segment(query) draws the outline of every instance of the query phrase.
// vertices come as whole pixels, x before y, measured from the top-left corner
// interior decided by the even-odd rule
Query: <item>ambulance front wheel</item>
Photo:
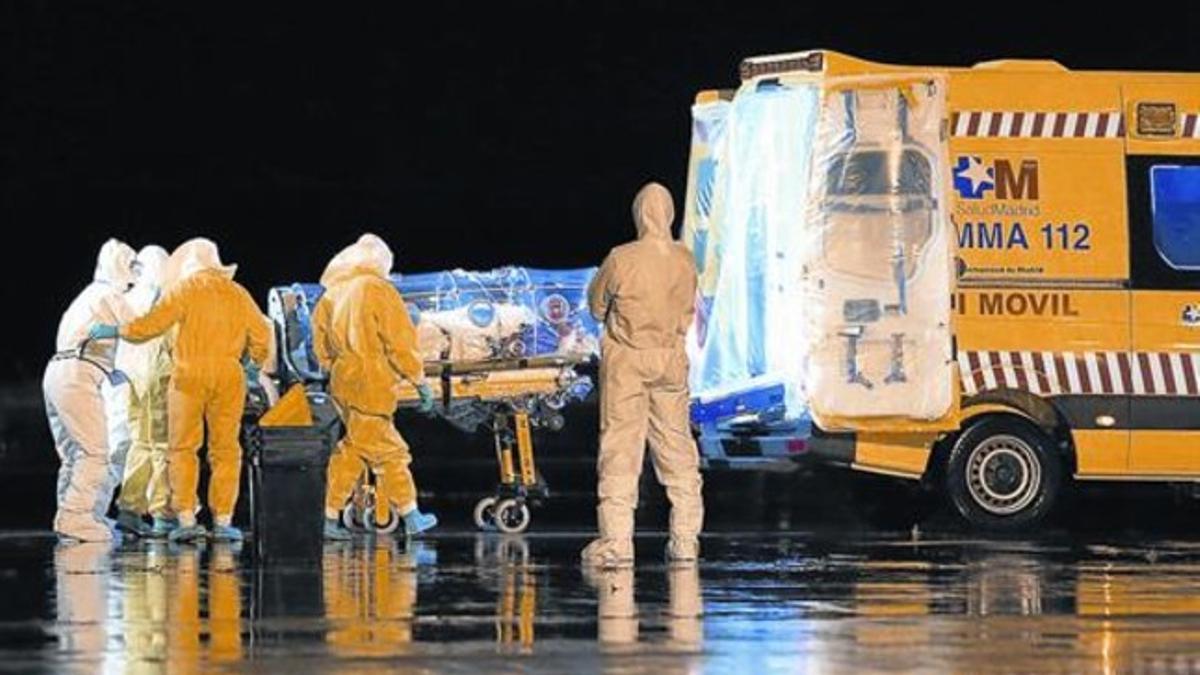
[[[495,507],[494,523],[496,528],[507,534],[517,534],[525,531],[531,520],[531,515],[528,507],[524,502],[513,499],[506,499],[499,502]]]
[[[495,508],[499,499],[493,496],[480,499],[475,506],[473,513],[473,519],[475,524],[478,529],[486,531],[493,531],[496,529],[495,520]]]
[[[982,419],[969,426],[955,441],[947,461],[945,475],[946,494],[957,512],[974,527],[995,531],[1013,531],[1028,528],[1043,520],[1054,506],[1061,487],[1063,466],[1051,439],[1033,424],[1013,416],[996,416]]]

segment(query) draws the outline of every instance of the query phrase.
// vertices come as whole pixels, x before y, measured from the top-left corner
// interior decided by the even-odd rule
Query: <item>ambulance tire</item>
[[[1051,511],[1059,495],[1062,481],[1063,464],[1050,439],[1033,424],[1013,416],[990,416],[975,422],[961,433],[950,451],[944,474],[946,494],[952,506],[972,527],[993,531],[1018,531],[1036,525]]]

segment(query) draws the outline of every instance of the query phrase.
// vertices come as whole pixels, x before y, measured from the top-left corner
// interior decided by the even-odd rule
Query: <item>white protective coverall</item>
[[[698,554],[698,535],[702,527],[703,511],[698,452],[689,427],[688,362],[684,339],[694,314],[697,274],[691,252],[671,238],[674,209],[670,193],[658,183],[650,183],[640,190],[632,206],[639,239],[612,249],[589,287],[588,298],[591,314],[604,323],[600,378],[601,383],[600,444],[598,463],[598,521],[600,537],[582,552],[586,563],[609,565],[633,561],[634,512],[637,507],[639,482],[647,440],[658,481],[664,486],[671,504],[669,556],[678,560],[694,560]]]
[[[117,387],[110,383],[107,373],[114,370],[116,340],[90,342],[82,355],[77,351],[87,338],[90,327],[97,323],[118,324],[134,319],[124,295],[134,282],[135,250],[123,243],[111,238],[101,247],[93,281],[71,304],[61,319],[56,338],[56,354],[48,365],[43,380],[43,390],[48,420],[60,461],[57,488],[57,510],[53,529],[61,535],[84,541],[111,541],[113,533],[105,516],[120,476],[122,457],[110,457],[106,402],[126,395],[127,385]]]

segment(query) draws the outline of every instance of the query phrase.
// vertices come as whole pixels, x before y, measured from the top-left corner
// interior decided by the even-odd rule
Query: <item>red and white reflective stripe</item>
[[[1200,114],[1196,113],[1187,113],[1182,116],[1181,135],[1184,138],[1189,138],[1200,139]]]
[[[1119,112],[1048,112],[1026,111],[960,111],[952,114],[952,134],[957,137],[1073,138],[1119,138],[1125,136],[1124,116]]]
[[[1200,396],[1200,352],[1090,352],[980,351],[963,351],[957,354],[964,393],[968,396],[987,390],[1000,388],[1019,389],[1042,395],[1071,395],[1104,394],[1146,396]]]

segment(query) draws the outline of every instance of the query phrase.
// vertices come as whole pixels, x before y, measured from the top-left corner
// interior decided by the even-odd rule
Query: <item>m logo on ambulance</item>
[[[1039,166],[1036,160],[1027,159],[1021,161],[1019,167],[1014,167],[1012,161],[1005,159],[996,159],[990,166],[977,156],[959,156],[953,170],[954,186],[961,199],[976,200],[987,198],[989,192],[995,193],[991,197],[998,200],[1039,200]]]

